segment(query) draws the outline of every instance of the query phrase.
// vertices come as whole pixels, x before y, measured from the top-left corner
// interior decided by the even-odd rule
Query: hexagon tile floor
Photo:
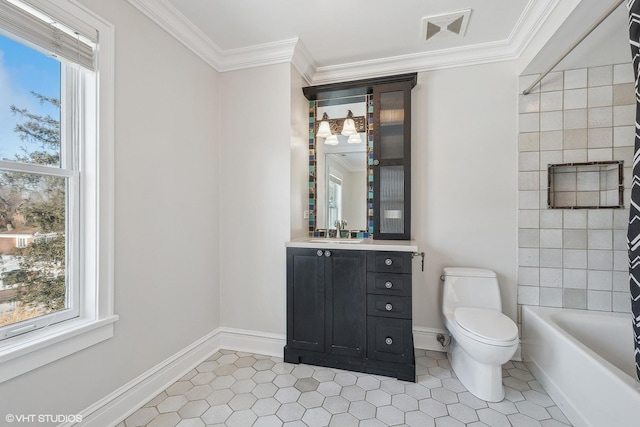
[[[297,365],[285,363],[279,358],[232,351],[221,350],[199,365],[122,422],[116,427],[161,426],[195,427],[200,426],[257,427],[284,426],[298,427],[309,426],[364,427],[387,426],[435,427],[486,426],[530,426],[565,427],[571,424],[522,363],[509,362],[503,366],[506,397],[499,403],[489,403],[472,396],[457,379],[451,369],[445,353],[416,350],[417,383],[400,381],[392,378],[301,364]]]

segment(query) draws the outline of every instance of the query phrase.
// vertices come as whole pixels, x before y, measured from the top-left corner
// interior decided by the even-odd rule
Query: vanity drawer
[[[367,295],[367,316],[379,316],[393,318],[412,319],[412,301],[410,297],[379,295]]]
[[[372,251],[367,253],[367,271],[376,272],[399,273],[411,273],[412,271],[411,253],[405,252],[386,252]]]
[[[408,274],[380,273],[373,272],[367,272],[367,292],[373,294],[405,296],[411,296],[412,290],[412,276]]]
[[[367,323],[368,325],[367,337],[368,345],[368,358],[387,362],[406,363],[413,360],[413,347],[412,324],[411,320],[401,319],[392,319],[381,317],[368,317]]]

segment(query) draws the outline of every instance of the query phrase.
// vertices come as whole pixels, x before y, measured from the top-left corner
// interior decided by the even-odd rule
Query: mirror
[[[325,138],[315,138],[315,175],[310,173],[310,186],[313,186],[311,180],[315,179],[315,205],[316,209],[315,224],[315,229],[334,229],[336,220],[347,220],[346,229],[368,231],[368,174],[367,147],[368,135],[366,130],[359,133],[360,143],[348,143],[348,137],[336,132],[339,144],[331,145],[325,143]],[[367,102],[364,96],[354,98],[328,102],[318,101],[315,106],[315,112],[316,122],[320,121],[325,112],[332,119],[341,119],[346,117],[349,110],[357,117],[367,117]]]

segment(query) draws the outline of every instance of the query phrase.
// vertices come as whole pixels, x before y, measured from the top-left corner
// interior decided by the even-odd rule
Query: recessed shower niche
[[[548,166],[548,209],[588,209],[611,208],[623,208],[623,161],[604,161],[600,162],[553,164]]]

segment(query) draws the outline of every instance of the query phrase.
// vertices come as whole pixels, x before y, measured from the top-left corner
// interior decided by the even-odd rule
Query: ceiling
[[[571,5],[575,11],[581,9],[592,12],[585,14],[588,18],[609,6],[614,0],[404,0],[400,1],[378,0],[327,0],[312,2],[295,0],[128,0],[221,72],[249,67],[290,61],[311,84],[459,66],[517,58],[555,10]],[[446,29],[447,18],[437,18],[443,14],[453,13],[453,18],[470,9],[460,35]],[[425,41],[423,17],[434,17],[430,22],[439,24],[442,29],[434,36]],[[573,24],[579,29],[589,24],[584,17]]]

